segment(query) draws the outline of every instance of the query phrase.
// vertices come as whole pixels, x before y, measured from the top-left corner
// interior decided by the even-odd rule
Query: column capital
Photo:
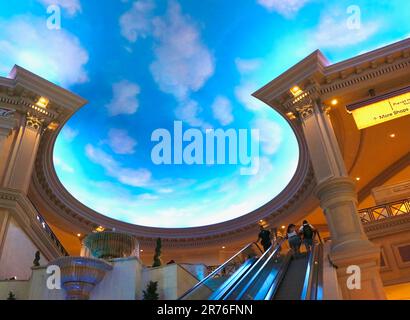
[[[41,130],[41,127],[42,129],[44,123],[44,119],[42,119],[34,115],[29,112],[26,117],[26,127],[27,127],[36,131]]]

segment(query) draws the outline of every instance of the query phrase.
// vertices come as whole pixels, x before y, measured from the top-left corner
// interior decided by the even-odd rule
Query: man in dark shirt
[[[260,226],[260,232],[258,236],[257,243],[260,241],[263,247],[264,251],[267,251],[271,246],[271,235],[270,231],[266,230],[263,226]]]

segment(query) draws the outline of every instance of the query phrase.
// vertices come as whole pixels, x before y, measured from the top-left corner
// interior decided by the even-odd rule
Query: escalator
[[[322,243],[315,244],[310,253],[303,253],[295,258],[291,251],[284,248],[285,241],[273,244],[263,255],[258,246],[254,243],[248,245],[207,277],[182,296],[180,300],[320,300],[322,296]]]
[[[242,279],[230,288],[222,298],[224,300],[318,300],[322,299],[322,247],[321,243],[315,244],[312,249],[312,253],[302,253],[295,258],[291,250],[286,250],[284,246],[285,242],[283,241],[270,249],[268,255],[260,258],[248,272],[242,276]]]
[[[255,243],[251,243],[246,246],[231,258],[192,288],[182,295],[178,300],[220,300],[224,295],[226,291],[242,279],[243,275],[247,273],[252,266],[256,263],[263,254],[263,253],[259,246]]]
[[[323,247],[321,243],[314,245],[311,253],[303,253],[296,257],[295,257],[289,252],[286,261],[286,263],[280,271],[277,286],[272,286],[268,294],[266,295],[265,300],[321,300],[323,296],[322,281],[323,273],[322,269]]]

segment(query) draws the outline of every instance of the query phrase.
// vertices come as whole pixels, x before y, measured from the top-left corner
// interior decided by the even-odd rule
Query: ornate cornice
[[[407,232],[410,228],[410,214],[404,214],[392,217],[376,221],[369,222],[364,224],[364,229],[370,240],[371,239],[382,237],[400,232],[406,231]]]
[[[307,96],[312,96],[312,89],[321,97],[326,99],[335,96],[342,96],[349,92],[372,88],[377,80],[408,76],[410,68],[410,38],[393,44],[358,56],[332,65],[325,59],[320,51],[316,51],[287,71],[254,93],[255,97],[263,101],[284,114],[288,111],[292,111],[292,107],[295,100],[291,95],[290,90],[293,86],[298,85]]]

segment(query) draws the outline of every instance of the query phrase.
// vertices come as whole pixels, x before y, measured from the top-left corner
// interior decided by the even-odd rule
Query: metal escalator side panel
[[[285,276],[288,268],[291,262],[292,256],[292,252],[289,250],[275,279],[272,283],[269,290],[263,298],[263,300],[272,300],[274,297],[279,287],[281,282]],[[262,298],[262,297],[263,296],[259,297]]]
[[[217,278],[218,274],[225,270],[230,264],[234,264],[235,260],[239,260],[240,262],[243,257],[244,263],[247,261],[246,257],[249,258],[258,256],[262,252],[259,246],[255,243],[250,243],[243,248],[233,256],[215,270],[201,281],[182,295],[178,300],[192,300],[192,296],[196,299],[205,300],[214,292],[207,284],[212,279]]]
[[[283,241],[278,244],[270,246],[272,247],[266,251],[258,260],[248,271],[236,285],[229,290],[223,298],[223,300],[240,300],[244,296],[246,292],[251,286],[263,270],[266,265],[270,260],[273,257],[277,254],[282,245]]]
[[[219,287],[218,290],[213,293],[208,299],[209,300],[219,300],[225,295],[227,291],[239,281],[247,271],[257,260],[256,258],[252,258],[248,260],[238,269],[238,270]]]
[[[322,278],[323,249],[322,244],[317,244],[313,246],[313,247],[311,252],[309,256],[309,260],[307,268],[301,296],[301,300],[321,300],[323,295],[322,284],[321,280]]]

